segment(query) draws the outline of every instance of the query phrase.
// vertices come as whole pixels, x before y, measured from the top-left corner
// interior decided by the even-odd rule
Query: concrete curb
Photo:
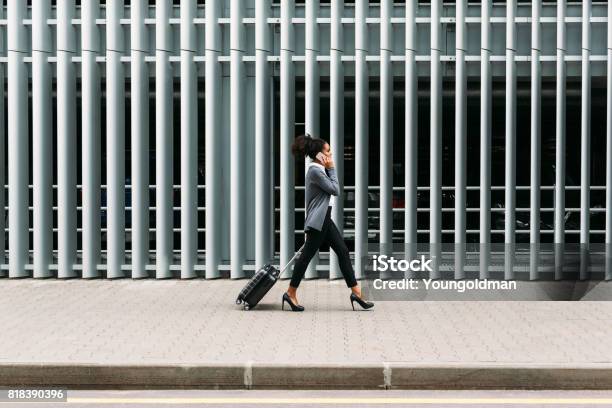
[[[250,362],[243,365],[212,364],[200,365],[136,365],[56,364],[0,364],[0,387],[32,386],[63,387],[70,389],[160,389],[177,388],[210,389],[532,389],[562,389],[566,390],[589,389],[612,389],[612,363],[574,365],[570,364],[547,365],[541,364],[474,364],[454,363],[438,364],[410,363],[334,364],[269,364]]]

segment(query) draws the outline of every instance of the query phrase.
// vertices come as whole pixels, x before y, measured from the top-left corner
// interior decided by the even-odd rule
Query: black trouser
[[[294,289],[298,287],[312,258],[323,243],[327,242],[337,255],[341,271],[348,287],[352,287],[357,285],[353,268],[351,262],[348,249],[344,241],[342,236],[331,218],[331,205],[327,211],[326,216],[321,231],[310,229],[306,231],[306,241],[302,253],[295,263],[292,278],[290,284]]]

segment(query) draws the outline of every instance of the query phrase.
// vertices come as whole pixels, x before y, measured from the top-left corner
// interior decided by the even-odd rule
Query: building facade
[[[592,1],[419,2],[220,0],[81,0],[5,0],[0,8],[0,73],[2,150],[0,202],[3,209],[0,277],[242,278],[267,262],[286,263],[303,241],[304,197],[304,165],[291,157],[290,146],[295,136],[304,132],[330,141],[344,193],[332,212],[353,253],[357,274],[361,276],[368,243],[449,244],[526,244],[575,245],[608,244],[612,241],[612,19],[612,4]],[[307,278],[341,276],[333,255],[322,252],[307,273]]]

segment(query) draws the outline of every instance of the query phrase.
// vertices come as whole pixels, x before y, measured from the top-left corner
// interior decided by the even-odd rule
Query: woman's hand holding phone
[[[316,157],[325,167],[329,169],[334,167],[334,163],[332,158],[330,157],[332,156],[328,156],[321,152],[317,153]]]

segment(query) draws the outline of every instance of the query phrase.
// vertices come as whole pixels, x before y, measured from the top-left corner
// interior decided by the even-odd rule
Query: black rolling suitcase
[[[236,304],[243,304],[243,310],[249,310],[255,307],[267,293],[277,281],[279,277],[292,263],[297,257],[299,257],[303,249],[303,245],[280,271],[270,264],[267,264],[260,268],[241,291],[236,300]]]

